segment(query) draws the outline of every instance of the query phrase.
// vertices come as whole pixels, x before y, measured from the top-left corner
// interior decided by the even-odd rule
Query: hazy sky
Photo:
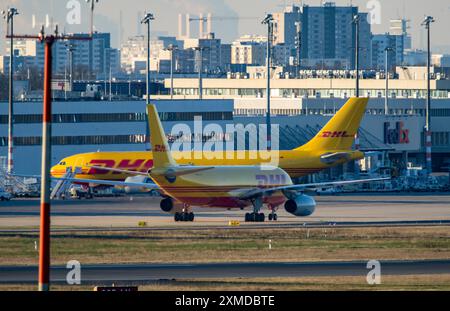
[[[266,12],[282,11],[284,5],[305,3],[311,5],[319,5],[323,1],[315,0],[294,1],[276,0],[100,0],[96,7],[95,24],[97,30],[113,33],[113,45],[117,45],[119,38],[120,13],[122,11],[123,39],[138,32],[138,16],[148,9],[158,18],[151,24],[155,33],[176,35],[178,30],[178,13],[187,13],[197,15],[201,12],[210,12],[215,16],[238,17],[246,17],[241,20],[213,21],[213,30],[217,36],[229,41],[242,34],[257,34],[264,33],[264,29],[258,20],[249,17],[263,17]],[[414,47],[422,47],[426,38],[420,24],[425,14],[434,16],[437,20],[433,27],[433,46],[450,46],[450,0],[444,0],[336,0],[336,5],[347,5],[351,3],[359,6],[360,10],[367,12],[371,9],[366,7],[373,3],[380,3],[381,11],[380,24],[374,24],[371,29],[375,33],[382,33],[388,31],[390,19],[402,17],[406,17],[411,20],[411,30]],[[32,29],[32,15],[35,14],[37,24],[42,24],[47,13],[60,25],[60,29],[64,29],[68,32],[72,31],[89,31],[89,5],[83,0],[0,0],[0,8],[4,9],[9,6],[15,6],[21,14],[16,18],[17,32],[36,33],[38,28]],[[81,21],[82,25],[75,26],[66,24],[66,16],[68,12],[66,5],[71,1],[79,1],[82,8]],[[5,22],[1,22],[0,27],[1,37],[5,36]],[[198,24],[192,23],[192,30],[198,29]],[[0,52],[3,52],[4,40],[1,40]]]

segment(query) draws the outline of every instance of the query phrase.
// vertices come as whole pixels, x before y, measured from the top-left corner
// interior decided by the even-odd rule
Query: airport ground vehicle
[[[0,188],[0,201],[7,201],[11,200],[13,196],[12,195],[11,193],[5,191],[4,189]]]
[[[69,191],[71,198],[76,199],[83,199],[81,198],[91,199],[93,198],[93,194],[88,190],[84,188],[85,187],[79,185],[73,184],[70,189]]]

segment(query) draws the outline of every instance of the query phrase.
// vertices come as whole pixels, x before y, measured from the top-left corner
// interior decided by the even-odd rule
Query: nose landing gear
[[[278,218],[276,213],[277,209],[277,207],[270,205],[269,204],[269,209],[271,212],[268,216],[269,221],[277,221]]]
[[[190,211],[189,212],[189,207],[188,205],[184,205],[181,214],[180,212],[176,212],[174,215],[174,220],[177,222],[181,221],[184,222],[193,222],[195,217],[194,213]]]
[[[174,219],[177,223],[178,221],[189,222],[193,222],[195,217],[194,214],[195,213],[189,212],[191,213],[183,212],[182,213],[176,212],[174,216]]]

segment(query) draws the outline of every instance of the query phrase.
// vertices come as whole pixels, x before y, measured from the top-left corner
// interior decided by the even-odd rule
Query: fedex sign
[[[395,127],[391,128],[391,122],[385,122],[384,125],[384,143],[387,144],[391,145],[402,144],[408,144],[410,143],[409,136],[409,129],[405,129],[404,127],[404,123],[400,121],[399,121],[395,123]]]

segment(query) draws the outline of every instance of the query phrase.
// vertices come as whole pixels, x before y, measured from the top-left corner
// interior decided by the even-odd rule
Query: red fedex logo
[[[126,159],[120,160],[116,166],[116,160],[102,159],[94,159],[89,162],[88,166],[93,166],[109,168],[113,168],[125,170],[135,171],[142,172],[146,172],[153,167],[153,160],[139,159],[134,160]],[[100,168],[93,168],[91,167],[87,174],[98,175],[105,175],[111,172]],[[122,173],[116,172],[111,173],[114,174],[120,174]]]
[[[384,125],[384,143],[389,144],[409,144],[410,140],[409,139],[409,130],[404,128],[404,123],[400,121],[395,123],[395,128],[390,128],[391,125],[390,122],[385,122]]]
[[[348,136],[347,131],[333,131],[335,132],[327,131],[323,131],[321,135],[322,138],[339,138],[352,137],[352,135],[349,135]]]

